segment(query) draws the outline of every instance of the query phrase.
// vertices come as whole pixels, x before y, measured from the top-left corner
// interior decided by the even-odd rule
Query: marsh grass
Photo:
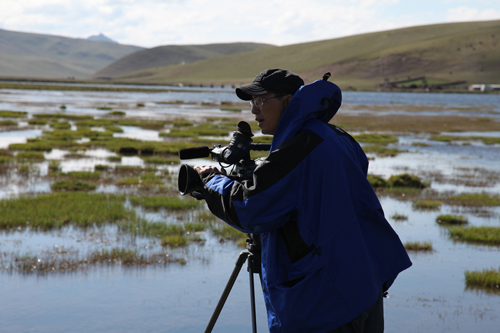
[[[500,291],[500,269],[497,270],[493,269],[489,270],[485,269],[482,271],[465,271],[465,279],[467,287],[473,287],[491,289],[498,291]]]
[[[457,141],[458,142],[467,142],[478,141],[482,142],[487,145],[500,144],[500,138],[496,137],[471,136],[459,136],[439,135],[433,135],[435,136],[431,136],[430,140],[443,142],[447,142],[449,143]]]
[[[30,274],[43,275],[55,273],[65,273],[79,271],[85,271],[94,266],[103,265],[119,265],[127,267],[143,267],[153,265],[158,265],[163,266],[172,263],[186,264],[184,259],[176,259],[166,253],[140,254],[137,250],[133,250],[120,248],[113,248],[111,249],[103,249],[99,251],[93,251],[85,258],[81,259],[77,251],[68,251],[64,249],[59,249],[51,252],[45,251],[39,254],[35,255],[29,253],[23,254],[14,254],[4,253],[0,258],[0,269],[10,273],[15,272],[22,274]]]
[[[394,143],[398,142],[398,138],[390,134],[367,133],[366,133],[362,133],[364,134],[355,135],[353,136],[355,140],[359,142],[375,144],[382,145],[386,145],[390,143]]]
[[[408,220],[408,216],[397,212],[395,213],[390,217],[394,220],[397,221],[406,221]]]
[[[161,209],[174,210],[185,210],[203,206],[201,205],[203,204],[199,201],[187,199],[182,198],[178,196],[133,196],[129,197],[130,203],[135,206],[140,206],[148,210],[157,210]]]
[[[76,180],[71,179],[69,180],[64,180],[56,181],[50,185],[52,191],[57,192],[81,192],[79,191],[87,192],[95,190],[98,186],[96,184],[88,181]]]
[[[422,199],[420,200],[416,200],[412,202],[413,207],[418,210],[428,210],[432,211],[436,210],[440,210],[443,202],[439,201],[426,199]]]
[[[466,216],[458,215],[452,215],[448,214],[446,215],[440,215],[436,218],[436,222],[441,225],[463,225],[468,223],[468,220]]]
[[[234,228],[223,222],[218,222],[213,225],[211,230],[213,234],[218,237],[222,240],[231,240],[237,242],[240,246],[242,241],[245,242],[247,238],[246,234]]]
[[[0,110],[0,117],[7,118],[26,118],[28,114],[27,112],[18,111]]]
[[[126,115],[126,113],[122,111],[117,110],[113,110],[115,111],[112,111],[106,114],[109,116],[116,116],[121,117]]]
[[[121,126],[133,126],[143,128],[143,129],[160,130],[164,128],[167,122],[163,121],[153,121],[141,120],[127,119],[123,119],[125,120],[120,120],[116,123]]]
[[[450,235],[454,240],[466,242],[470,243],[490,245],[500,245],[500,227],[493,227],[481,226],[479,227],[450,227],[449,229]]]
[[[152,189],[164,185],[165,181],[163,177],[157,175],[156,172],[146,172],[134,177],[128,177],[120,179],[116,181],[116,185],[121,186],[136,186],[145,189]]]
[[[421,251],[426,252],[431,251],[433,250],[431,242],[406,242],[404,245],[405,249],[408,251],[412,251],[419,252]]]
[[[445,202],[451,205],[470,206],[490,206],[488,207],[500,206],[500,195],[492,195],[484,192],[482,193],[463,193],[446,197]]]
[[[398,155],[399,153],[406,152],[406,150],[402,150],[397,148],[391,148],[377,144],[370,144],[368,145],[363,145],[362,150],[367,154],[371,154],[369,153],[375,154],[380,157],[393,157]]]
[[[17,121],[7,120],[0,120],[0,126],[9,127],[11,127],[18,126],[18,122]]]
[[[45,160],[45,157],[43,153],[42,152],[38,152],[28,151],[26,152],[20,152],[16,155],[16,159],[20,161],[41,161]]]
[[[82,192],[69,192],[65,193],[60,193],[40,194],[36,196],[21,196],[18,198],[4,199],[0,200],[0,208],[2,212],[0,215],[0,229],[22,228],[27,227],[44,230],[57,229],[69,224],[78,227],[87,227],[95,225],[112,224],[122,221],[139,221],[134,212],[135,211],[124,208],[124,197],[110,194],[90,194]]]
[[[54,129],[60,129],[58,130],[65,129],[69,129],[71,128],[71,124],[70,123],[66,121],[61,121],[63,122],[55,122],[50,124],[50,128],[51,127]]]
[[[428,184],[425,184],[418,176],[412,175],[405,173],[398,175],[393,175],[389,178],[387,182],[391,187],[408,188],[422,189],[428,187]]]
[[[145,163],[152,164],[159,164],[170,165],[176,163],[180,161],[178,157],[176,156],[167,157],[155,156],[147,156],[145,157],[141,157],[144,161]]]
[[[181,235],[170,235],[168,236],[164,236],[160,238],[161,240],[161,244],[162,246],[179,247],[183,247],[187,245],[188,244],[188,240],[185,236]]]

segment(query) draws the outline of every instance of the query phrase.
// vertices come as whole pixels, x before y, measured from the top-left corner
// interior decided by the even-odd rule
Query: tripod
[[[212,331],[232,288],[241,269],[244,263],[248,260],[248,268],[250,283],[251,311],[252,319],[252,332],[257,333],[255,301],[254,281],[253,274],[257,272],[262,280],[260,265],[261,252],[260,247],[260,236],[253,234],[247,234],[247,249],[241,252],[235,264],[235,267],[224,290],[213,314],[205,331],[205,333],[210,333]]]

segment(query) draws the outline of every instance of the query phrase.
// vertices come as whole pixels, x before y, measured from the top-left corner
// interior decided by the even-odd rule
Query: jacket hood
[[[338,86],[331,82],[323,80],[318,80],[310,84],[302,86],[294,95],[282,115],[275,133],[271,147],[271,152],[276,149],[286,140],[294,136],[300,130],[304,123],[312,119],[318,119],[325,123],[329,122],[337,112],[341,104],[342,98],[341,90]]]

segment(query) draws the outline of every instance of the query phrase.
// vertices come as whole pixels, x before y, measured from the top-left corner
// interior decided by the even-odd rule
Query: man
[[[262,279],[270,332],[382,332],[384,328],[382,297],[400,272],[409,267],[411,263],[401,242],[384,217],[382,208],[367,179],[368,160],[357,142],[348,134],[339,128],[328,124],[341,105],[341,90],[334,84],[322,79],[306,86],[300,77],[286,70],[270,69],[260,73],[251,84],[235,89],[240,99],[249,101],[262,133],[274,135],[269,156],[255,169],[252,180],[238,181],[230,179],[213,167],[196,167],[204,185],[202,192],[210,210],[217,216],[242,232],[261,235]]]

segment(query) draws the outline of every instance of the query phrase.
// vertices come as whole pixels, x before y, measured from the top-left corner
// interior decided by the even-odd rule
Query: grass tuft
[[[447,214],[449,215],[440,215],[436,218],[436,222],[442,225],[461,225],[469,223],[467,217],[459,215],[451,215]]]
[[[430,242],[406,242],[404,245],[405,249],[408,251],[432,251],[432,243]]]

